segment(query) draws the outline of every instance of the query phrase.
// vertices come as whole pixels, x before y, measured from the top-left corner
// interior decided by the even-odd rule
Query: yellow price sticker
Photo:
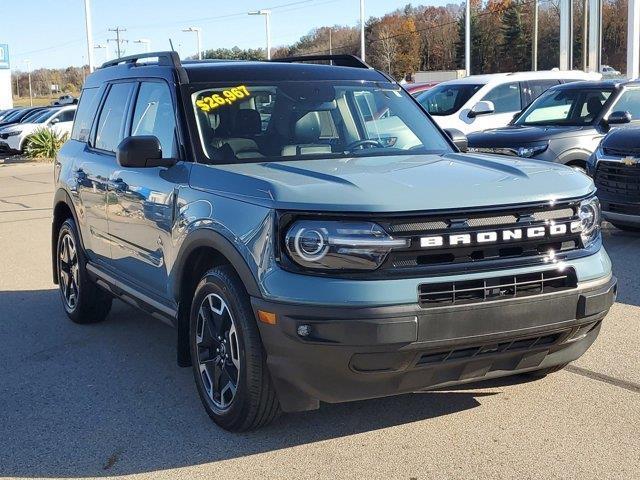
[[[204,96],[196,101],[196,106],[205,112],[208,112],[225,105],[231,105],[238,100],[249,97],[250,93],[246,86],[242,85],[239,86],[223,90],[216,93],[212,93],[208,96]]]

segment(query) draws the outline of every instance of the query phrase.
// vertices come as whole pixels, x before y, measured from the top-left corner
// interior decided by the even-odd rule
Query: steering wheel
[[[358,140],[353,142],[345,147],[346,151],[351,152],[360,147],[370,146],[371,147],[384,148],[383,144],[377,140],[371,139],[364,139],[362,140]]]

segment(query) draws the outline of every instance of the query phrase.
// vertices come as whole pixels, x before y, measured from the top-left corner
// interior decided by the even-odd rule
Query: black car
[[[553,87],[541,96],[514,118],[511,125],[468,135],[470,151],[497,153],[556,162],[574,167],[580,170],[586,170],[587,161],[602,139],[613,126],[640,121],[640,81],[616,81],[610,80],[595,82],[577,82]]]
[[[602,208],[604,218],[617,227],[623,230],[640,232],[640,126],[616,129],[607,135],[589,161],[589,172],[594,178]]]

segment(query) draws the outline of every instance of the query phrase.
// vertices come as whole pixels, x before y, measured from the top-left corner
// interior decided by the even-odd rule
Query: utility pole
[[[19,88],[19,72],[16,72],[16,97],[18,98],[20,97]]]
[[[115,39],[117,46],[117,57],[121,59],[121,44],[122,42],[126,42],[128,40],[121,40],[120,35],[121,32],[125,32],[128,31],[124,28],[118,27],[112,29],[108,29],[108,31],[111,31],[116,33],[116,39]]]
[[[533,9],[533,28],[532,51],[532,70],[537,72],[538,66],[538,43],[539,21],[539,9],[538,0],[534,0]]]
[[[329,54],[332,55],[332,29],[333,28],[329,27]]]
[[[33,107],[32,87],[31,76],[31,61],[29,60],[24,60],[24,62],[27,66],[28,74],[29,96],[30,100],[30,106]]]
[[[469,76],[471,75],[471,0],[466,0],[465,13],[465,65],[466,75]]]
[[[360,48],[361,58],[364,63],[365,60],[365,23],[364,0],[360,0]]]
[[[586,72],[588,69],[588,32],[589,18],[588,14],[589,4],[589,0],[583,0],[583,24],[582,59],[582,70]]]
[[[90,0],[84,0],[85,14],[85,20],[87,43],[87,50],[89,70],[90,74],[94,69],[93,46],[92,31],[91,13],[90,4]]]

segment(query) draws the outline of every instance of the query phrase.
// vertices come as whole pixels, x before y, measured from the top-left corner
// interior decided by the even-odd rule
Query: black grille
[[[558,342],[569,331],[563,331],[542,336],[541,335],[504,341],[499,343],[485,344],[473,346],[467,346],[462,348],[422,354],[415,366],[418,366],[441,363],[458,360],[481,357],[499,353],[509,353],[534,349],[540,347],[548,347]]]
[[[556,269],[532,273],[496,277],[467,281],[423,284],[419,286],[418,298],[420,306],[424,308],[477,303],[494,300],[511,299],[556,292],[572,289],[578,285],[574,269],[568,268],[562,270]]]
[[[580,234],[571,232],[569,227],[577,218],[576,203],[566,203],[551,207],[543,208],[502,209],[489,212],[474,212],[436,216],[393,218],[377,220],[380,225],[395,238],[405,238],[409,240],[409,248],[393,251],[386,260],[380,271],[403,273],[413,271],[418,272],[426,270],[436,273],[442,270],[451,271],[451,266],[466,266],[470,264],[477,264],[476,271],[484,263],[490,261],[500,261],[516,265],[542,262],[552,256],[582,249]],[[514,239],[503,241],[501,236],[505,230],[524,229],[532,227],[548,226],[554,223],[567,225],[567,233],[562,235],[551,235],[547,233],[543,237]],[[500,239],[494,242],[472,242],[468,244],[452,245],[446,242],[450,235],[463,234],[474,235],[488,232],[497,232]],[[442,236],[443,244],[437,247],[424,247],[421,243],[423,237]]]
[[[604,192],[616,197],[623,198],[627,201],[632,202],[640,202],[640,165],[626,165],[620,162],[611,162],[603,161],[598,164],[595,177],[595,183],[599,191]]]

